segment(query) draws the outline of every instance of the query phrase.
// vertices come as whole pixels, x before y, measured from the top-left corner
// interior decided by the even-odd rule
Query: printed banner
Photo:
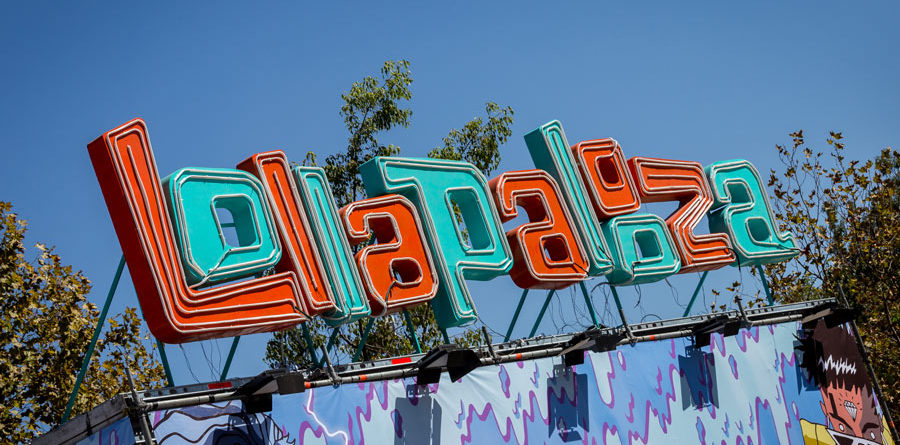
[[[286,396],[275,395],[271,413],[246,414],[238,401],[151,413],[155,435],[160,445],[191,444],[470,444],[496,443],[535,444],[718,444],[893,445],[854,339],[845,326],[827,327],[823,321],[805,330],[797,323],[749,328],[730,338],[714,333],[708,346],[696,349],[691,338],[652,341],[601,353],[588,352],[583,364],[567,368],[559,357],[481,367],[453,384],[445,373],[438,384],[418,387],[413,379],[373,382],[314,389]]]
[[[124,417],[81,440],[74,445],[132,445],[136,444],[135,435],[130,418]]]

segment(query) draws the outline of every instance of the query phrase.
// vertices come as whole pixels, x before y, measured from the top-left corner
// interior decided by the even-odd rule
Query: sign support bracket
[[[704,271],[701,276],[699,281],[693,293],[690,301],[683,314],[683,317],[687,317],[690,313],[697,297],[703,285],[708,274],[708,271]]]
[[[769,306],[772,306],[776,303],[770,289],[765,275],[765,271],[762,265],[758,264],[757,263],[756,268],[760,276],[761,281],[763,285],[764,290],[767,296]]]
[[[102,309],[90,343],[86,352],[73,389],[64,412],[61,423],[67,422],[69,418],[91,358],[97,342],[114,295],[125,266],[125,260],[124,255],[122,255],[115,274],[105,302]]]
[[[555,293],[555,289],[549,291],[542,307],[530,333],[528,337],[534,337],[538,327],[544,315],[552,297]]]
[[[517,307],[515,311],[506,334],[504,338],[504,342],[508,342],[509,340],[522,308],[529,290],[526,287],[523,291],[521,296]]]
[[[338,336],[340,329],[339,327],[335,327],[330,335],[327,343],[325,347],[325,350],[330,352],[333,348]],[[318,362],[320,366],[324,364],[325,356],[323,355],[322,359]]]
[[[585,300],[586,305],[588,309],[594,327],[600,328],[594,307],[588,291],[583,281],[579,282],[580,287]]]
[[[302,333],[307,344],[307,347],[311,356],[312,363],[319,364],[319,360],[315,351],[313,340],[311,336],[308,328],[305,323],[302,323],[301,326]]]
[[[622,325],[624,328],[627,336],[633,345],[635,338],[628,323],[619,297],[615,287],[611,284],[609,284],[610,290],[613,296],[621,319]]]
[[[226,378],[236,350],[238,343],[240,339],[240,335],[233,338],[232,344],[223,369],[220,376],[220,381],[224,381]]]
[[[358,347],[352,358],[353,363],[354,362],[358,361],[360,355],[361,355],[366,342],[369,335],[375,319],[371,317],[368,320],[361,339],[360,340]]]
[[[68,421],[82,383],[85,376],[96,345],[105,322],[112,301],[115,295],[120,280],[126,264],[124,254],[123,254],[120,259],[97,323],[80,369],[76,379],[75,385],[71,393],[62,417],[62,423]],[[171,373],[165,352],[163,343],[157,340],[157,344],[160,351],[160,355],[166,376],[167,382],[167,386],[174,387]]]
[[[410,339],[415,349],[416,353],[422,353],[421,345],[417,336],[413,322],[408,310],[403,309],[403,312],[409,334]]]
[[[524,289],[503,341],[508,342],[511,336],[523,306],[529,290],[528,288]],[[580,287],[594,327],[600,328],[596,312],[584,282],[579,282]],[[554,289],[549,291],[529,336],[533,338],[550,302],[556,290]]]
[[[165,344],[157,339],[157,345],[160,352],[160,356],[161,360],[165,373],[168,387],[174,387],[174,382],[172,376],[171,370],[167,358],[165,350]]]

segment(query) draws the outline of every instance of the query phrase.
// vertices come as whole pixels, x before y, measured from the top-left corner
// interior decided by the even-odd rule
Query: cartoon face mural
[[[805,330],[805,338],[801,340],[803,356],[802,366],[818,386],[822,398],[820,405],[827,421],[825,425],[806,422],[804,426],[806,444],[835,444],[840,445],[885,444],[885,433],[881,415],[871,386],[864,362],[858,348],[854,336],[842,325],[830,327],[823,320],[819,320],[812,328]]]

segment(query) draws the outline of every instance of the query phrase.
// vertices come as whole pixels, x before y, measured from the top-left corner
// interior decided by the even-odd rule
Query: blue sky
[[[647,2],[634,6],[611,2],[570,2],[558,6],[529,2],[359,2],[301,5],[297,2],[203,3],[0,2],[0,199],[13,201],[16,211],[29,222],[29,241],[54,245],[65,261],[86,273],[96,286],[89,299],[101,305],[121,252],[84,146],[100,134],[136,116],[147,121],[160,172],[164,175],[181,167],[231,167],[253,153],[278,148],[299,161],[310,149],[322,157],[345,147],[346,133],[339,113],[340,96],[354,80],[376,73],[385,59],[410,59],[414,76],[411,126],[383,136],[383,141],[402,146],[404,156],[422,156],[448,132],[481,112],[487,99],[515,108],[513,136],[503,148],[502,170],[533,168],[521,136],[549,120],[561,119],[571,141],[614,136],[627,154],[709,162],[735,158],[748,158],[764,173],[777,165],[774,144],[790,142],[787,133],[802,128],[810,141],[821,147],[829,130],[843,130],[853,157],[869,158],[883,147],[898,145],[898,23],[900,6],[890,2]],[[672,277],[668,283],[641,287],[640,300],[634,288],[622,292],[631,319],[679,316],[697,280],[695,275]],[[472,285],[483,321],[502,332],[520,293],[507,278]],[[243,339],[231,375],[252,375],[264,369],[261,360],[265,334]],[[194,381],[177,346],[168,348],[177,384]],[[741,278],[740,270],[727,268],[710,275],[703,296],[712,299],[709,289]],[[113,310],[137,304],[129,279],[122,282]],[[540,308],[540,294],[534,294],[517,331],[522,336]],[[549,309],[557,323],[577,320],[562,315],[571,298],[567,293]],[[212,377],[205,360],[197,358],[190,366],[202,381]],[[205,343],[206,352],[225,354],[227,342]],[[187,356],[201,357],[200,344],[184,345]],[[549,316],[540,328],[547,333],[556,332]],[[750,290],[759,288],[744,271]]]

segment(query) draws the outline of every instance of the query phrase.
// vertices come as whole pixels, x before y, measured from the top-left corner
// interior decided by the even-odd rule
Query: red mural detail
[[[309,220],[301,202],[296,184],[289,170],[289,163],[284,152],[279,150],[256,154],[238,164],[237,167],[256,176],[261,180],[268,201],[274,211],[280,241],[283,247],[282,257],[276,268],[276,272],[293,271],[299,278],[304,312],[311,316],[335,309],[335,301],[330,289],[326,282],[326,275],[310,227]]]
[[[363,247],[355,256],[373,315],[385,315],[427,302],[437,294],[438,281],[433,259],[427,245],[420,218],[411,201],[400,195],[393,194],[354,202],[340,209],[340,215],[352,246],[366,241],[374,234],[375,244]]]
[[[680,207],[665,220],[676,243],[682,263],[681,273],[718,269],[735,261],[735,257],[728,235],[723,233],[699,234],[694,233],[696,227],[712,205],[713,201],[710,186],[700,163],[688,161],[668,160],[641,157],[633,157],[628,160],[628,165],[642,201],[647,202],[657,202],[676,201],[680,203]]]
[[[640,199],[636,188],[626,164],[624,154],[618,142],[610,138],[602,139],[583,141],[571,147],[574,156],[583,180],[589,193],[591,202],[598,217],[604,220],[619,215],[631,214],[640,208]]]
[[[88,145],[88,150],[115,229],[121,245],[144,316],[153,335],[163,342],[174,343],[287,329],[306,319],[298,310],[300,293],[294,272],[284,272],[247,281],[200,290],[190,289],[185,278],[145,124],[142,120],[136,119],[106,133]]]
[[[529,222],[507,232],[506,236],[513,252],[514,262],[510,273],[512,280],[521,288],[560,289],[587,278],[588,262],[585,249],[573,229],[574,221],[567,209],[561,201],[562,197],[559,187],[553,178],[543,170],[524,170],[504,173],[492,179],[489,184],[502,221],[507,222],[518,216],[517,206],[522,207],[528,216]]]

